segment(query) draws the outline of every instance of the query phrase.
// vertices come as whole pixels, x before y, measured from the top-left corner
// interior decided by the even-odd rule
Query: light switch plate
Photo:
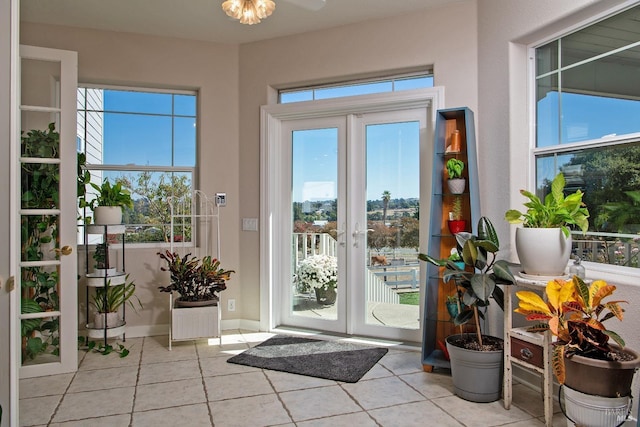
[[[243,231],[258,231],[258,219],[256,218],[243,218],[242,221],[242,227]]]

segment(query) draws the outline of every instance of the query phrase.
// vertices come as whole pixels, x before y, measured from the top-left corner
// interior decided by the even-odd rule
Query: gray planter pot
[[[469,333],[463,335],[452,335],[446,338],[446,344],[449,354],[455,394],[464,399],[475,402],[492,402],[500,399],[502,386],[503,364],[503,350],[491,351],[479,351],[462,348],[453,344],[462,337],[468,337]],[[503,341],[499,338],[491,337],[493,339]]]

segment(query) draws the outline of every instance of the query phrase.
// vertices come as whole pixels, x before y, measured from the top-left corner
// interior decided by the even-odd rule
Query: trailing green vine
[[[21,166],[21,205],[23,209],[54,209],[59,207],[60,164],[51,163],[23,162]],[[23,267],[21,273],[21,313],[26,314],[59,310],[59,266]],[[58,215],[23,215],[21,219],[21,261],[39,261],[58,258],[55,248],[59,245],[58,231]],[[25,319],[21,321],[22,353],[22,361],[34,358],[38,355],[46,352],[58,356],[59,352],[59,318],[39,318],[37,319]],[[55,130],[55,125],[51,122],[45,131],[32,130],[21,136],[21,156],[28,158],[59,158],[60,135]]]
[[[115,345],[107,344],[97,344],[95,341],[91,340],[87,337],[79,336],[78,339],[78,343],[79,349],[83,349],[88,351],[92,351],[103,355],[107,355],[113,353],[117,353],[121,359],[129,355],[130,352],[124,345],[119,343],[115,343]]]

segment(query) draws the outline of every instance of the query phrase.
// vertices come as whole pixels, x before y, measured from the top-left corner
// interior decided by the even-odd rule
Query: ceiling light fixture
[[[227,0],[222,3],[222,8],[228,16],[239,20],[239,23],[251,25],[259,23],[263,19],[271,15],[275,8],[275,3],[271,0]]]

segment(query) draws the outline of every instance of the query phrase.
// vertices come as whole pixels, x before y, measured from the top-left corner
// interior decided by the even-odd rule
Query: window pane
[[[175,145],[174,150],[174,166],[195,166],[196,160],[196,118],[184,118],[178,117],[174,119],[174,141]]]
[[[558,41],[556,40],[543,46],[536,49],[536,77],[558,69]]]
[[[562,142],[566,143],[640,132],[640,101],[637,97],[640,93],[640,60],[635,68],[621,64],[617,54],[609,57],[570,69],[562,73]]]
[[[282,92],[280,95],[280,103],[288,103],[295,102],[308,101],[313,100],[313,90],[302,90],[304,91],[288,92]]]
[[[627,11],[619,14],[562,38],[562,64],[565,66],[606,53],[631,44],[640,41],[640,34],[638,31],[638,24],[640,21],[640,7],[635,7]]]
[[[557,74],[546,77],[537,79],[537,102],[536,106],[537,120],[537,134],[536,147],[546,147],[558,144],[559,122],[559,102],[558,93]]]
[[[565,189],[567,194],[580,188],[584,193],[583,200],[590,212],[590,227],[586,237],[578,233],[574,235],[574,253],[590,261],[638,267],[638,233],[640,233],[640,143],[595,148],[559,155],[547,155],[538,157],[536,161],[537,171],[537,194],[541,197],[548,193],[550,182],[559,170],[564,173],[567,184]]]
[[[104,111],[114,111],[136,113],[172,114],[172,94],[111,90],[104,90]]]
[[[91,170],[92,176],[99,176],[103,179],[107,179],[111,182],[120,182],[131,191],[134,202],[134,209],[126,208],[123,212],[123,222],[127,227],[126,242],[156,242],[168,241],[170,234],[170,210],[167,198],[171,196],[180,197],[192,192],[192,174],[188,172],[183,173],[138,171],[107,171]],[[87,189],[87,199],[92,200],[95,194],[95,190]]]
[[[431,87],[433,87],[433,75],[416,75],[418,76],[390,78],[366,82],[358,82],[344,83],[329,87],[318,87],[307,89],[280,91],[280,103],[286,103],[306,101],[317,99],[326,99],[369,94],[391,92],[395,91]]]
[[[394,90],[406,90],[433,87],[433,76],[423,76],[423,77],[400,79],[394,81]]]
[[[196,97],[192,95],[174,95],[174,114],[178,115],[191,116],[196,117]]]
[[[104,164],[125,164],[171,166],[172,138],[172,120],[170,116],[153,116],[133,114],[104,113],[104,149],[103,160]]]
[[[316,89],[315,94],[316,99],[325,99],[342,97],[377,93],[386,92],[390,92],[392,88],[391,82],[377,82],[375,83],[371,83],[355,85],[337,87],[318,89]]]

